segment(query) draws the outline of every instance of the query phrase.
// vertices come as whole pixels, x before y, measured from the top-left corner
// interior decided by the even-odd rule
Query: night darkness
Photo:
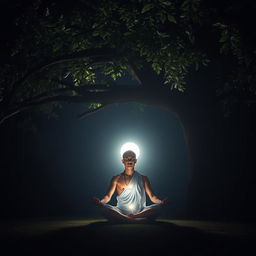
[[[164,252],[168,255],[228,255],[238,253],[245,255],[253,253],[256,236],[256,165],[255,156],[256,134],[256,35],[254,30],[256,5],[253,1],[167,0],[128,1],[106,0],[84,0],[70,1],[48,0],[4,0],[1,5],[0,80],[0,240],[5,246],[0,252],[8,249],[10,255],[86,255],[91,249],[96,253],[134,255],[157,255]],[[113,177],[125,170],[121,161],[120,148],[125,142],[135,142],[139,147],[141,153],[134,170],[148,177],[153,191],[159,199],[170,198],[169,202],[155,221],[137,218],[121,224],[107,220],[92,197],[103,198]],[[115,205],[117,193],[111,199],[110,204]],[[152,203],[147,197],[147,205]]]
[[[13,179],[17,180],[11,184],[4,182],[2,186],[4,194],[3,200],[7,204],[2,213],[5,217],[34,216],[46,217],[63,215],[80,216],[89,216],[98,215],[97,211],[91,203],[91,196],[97,196],[102,197],[106,191],[113,176],[123,171],[119,150],[126,141],[134,141],[140,146],[141,152],[136,168],[140,173],[149,177],[155,193],[161,198],[168,196],[172,198],[171,215],[177,217],[184,214],[190,174],[188,168],[188,154],[182,128],[178,120],[165,109],[130,103],[110,106],[105,109],[82,120],[76,120],[75,115],[83,110],[84,105],[65,105],[58,113],[58,118],[48,119],[42,114],[36,115],[31,112],[25,114],[35,118],[34,126],[23,124],[23,128],[17,127],[13,121],[5,128],[14,131],[3,138],[7,150],[4,158],[4,166],[9,171],[5,173],[6,177],[1,181]],[[115,201],[115,195],[112,200],[113,205]],[[6,202],[6,192],[9,196]]]

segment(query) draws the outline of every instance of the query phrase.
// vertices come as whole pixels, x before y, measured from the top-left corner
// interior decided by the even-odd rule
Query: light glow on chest
[[[127,187],[128,189],[132,189],[133,188],[133,184],[129,184]]]
[[[128,207],[129,210],[133,210],[135,208],[134,204],[129,204]]]

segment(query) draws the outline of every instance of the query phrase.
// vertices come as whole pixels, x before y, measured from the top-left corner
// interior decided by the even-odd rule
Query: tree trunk
[[[246,220],[251,219],[255,219],[256,211],[253,203],[256,190],[253,181],[256,177],[255,170],[255,163],[253,154],[256,140],[252,124],[253,115],[246,115],[246,111],[239,108],[231,117],[225,118],[219,105],[211,103],[209,99],[194,96],[192,101],[184,108],[178,110],[180,119],[183,124],[190,158],[191,178],[189,186],[187,217],[197,219],[223,219],[228,220],[241,219]]]

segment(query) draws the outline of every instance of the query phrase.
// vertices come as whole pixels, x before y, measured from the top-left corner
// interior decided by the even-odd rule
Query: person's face
[[[136,156],[131,154],[132,155],[125,155],[123,159],[122,158],[123,165],[124,163],[125,168],[133,168],[135,165],[137,161]]]

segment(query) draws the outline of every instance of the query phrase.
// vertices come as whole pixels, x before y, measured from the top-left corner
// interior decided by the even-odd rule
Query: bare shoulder
[[[121,174],[119,174],[117,175],[112,177],[112,178],[111,182],[114,183],[118,182],[118,181],[120,178]]]
[[[141,175],[143,179],[144,182],[149,182],[149,180],[147,176]]]

